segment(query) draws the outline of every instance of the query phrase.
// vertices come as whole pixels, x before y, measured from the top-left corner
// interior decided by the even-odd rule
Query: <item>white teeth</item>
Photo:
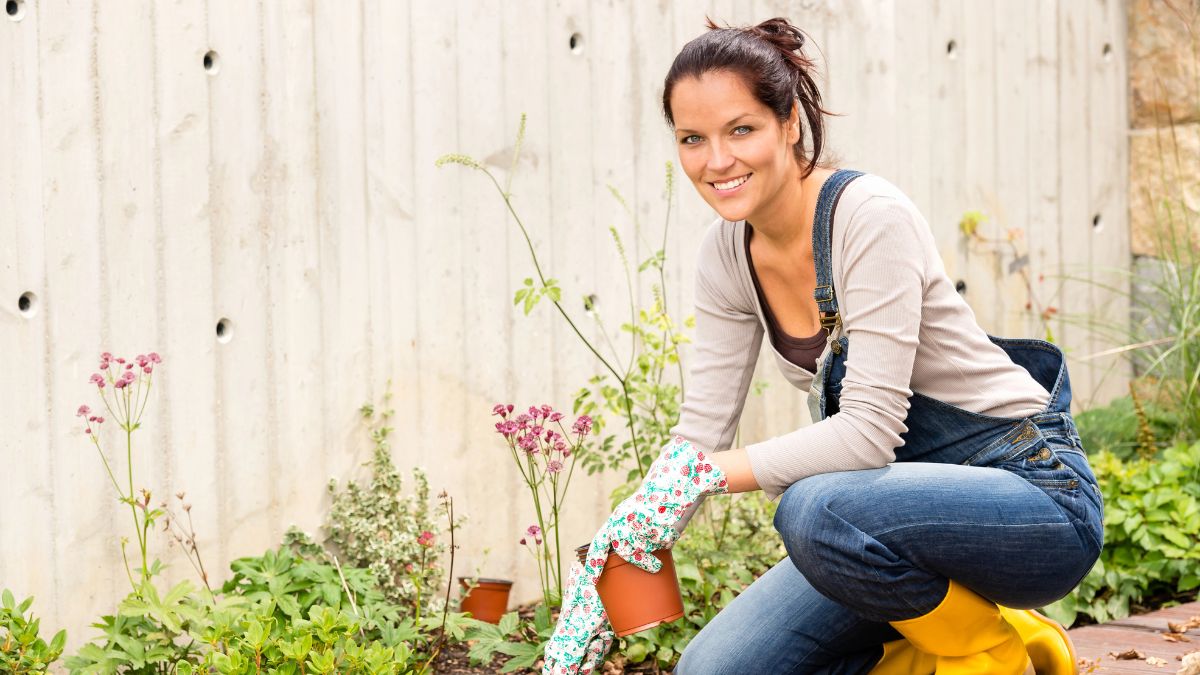
[[[724,190],[728,190],[738,186],[745,182],[749,178],[749,174],[740,178],[724,183],[714,183],[714,185],[717,189]]]

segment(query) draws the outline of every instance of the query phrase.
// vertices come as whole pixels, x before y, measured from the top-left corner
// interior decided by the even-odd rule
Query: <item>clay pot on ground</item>
[[[471,580],[465,577],[459,577],[459,582],[463,590],[460,608],[462,612],[470,612],[475,619],[486,622],[496,624],[507,610],[509,595],[513,581],[503,579],[481,578],[474,580],[474,587],[467,590]]]
[[[610,553],[597,583],[597,590],[617,637],[621,637],[682,618],[684,614],[682,598],[671,551],[667,549],[652,553],[663,563],[659,573],[649,573],[628,562],[615,553]],[[576,548],[576,555],[582,563],[590,546],[586,545]]]

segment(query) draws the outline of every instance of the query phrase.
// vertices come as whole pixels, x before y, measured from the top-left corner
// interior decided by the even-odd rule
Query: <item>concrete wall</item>
[[[664,219],[663,167],[676,153],[658,108],[662,79],[678,47],[702,32],[705,14],[738,24],[785,14],[812,34],[827,69],[830,144],[841,165],[879,173],[906,190],[931,221],[948,268],[989,332],[1040,336],[1044,331],[1007,244],[965,244],[957,225],[966,210],[984,210],[989,237],[1020,227],[1038,306],[1054,306],[1049,326],[1075,359],[1107,347],[1076,320],[1090,313],[1126,317],[1125,301],[1087,283],[1129,263],[1123,5],[1113,0],[895,1],[501,2],[16,0],[0,18],[0,350],[5,374],[0,392],[0,460],[7,476],[0,494],[0,585],[36,595],[45,625],[70,628],[72,650],[94,633],[85,626],[127,591],[116,543],[129,527],[73,412],[92,395],[86,382],[99,352],[159,351],[165,357],[136,454],[137,481],[161,495],[187,490],[208,567],[223,573],[229,560],[274,546],[290,523],[315,532],[328,506],[325,482],[360,475],[371,449],[355,410],[391,385],[398,414],[397,463],[428,467],[434,492],[446,487],[469,518],[459,570],[470,570],[487,556],[486,575],[516,577],[515,600],[538,594],[531,563],[514,543],[533,513],[492,427],[491,403],[552,403],[563,409],[598,366],[557,316],[543,307],[528,318],[512,307],[512,293],[532,269],[522,240],[486,179],[461,167],[433,168],[442,153],[469,152],[504,177],[520,113],[530,115],[526,152],[511,185],[515,200],[570,308],[599,342],[578,297],[595,292],[604,323],[615,328],[624,316],[620,267],[606,228],[616,224],[641,260],[649,251],[605,186],[620,188],[649,233]],[[689,310],[696,242],[713,215],[685,183],[671,216],[668,278],[670,307]],[[747,405],[742,441],[783,433],[805,422],[803,402],[763,360],[767,392]],[[587,538],[606,512],[610,479],[578,481],[567,524],[571,541]],[[1111,359],[1072,361],[1078,404],[1104,400],[1125,386]],[[190,572],[160,536],[154,542],[178,579]],[[232,329],[219,341],[215,326],[224,318]]]

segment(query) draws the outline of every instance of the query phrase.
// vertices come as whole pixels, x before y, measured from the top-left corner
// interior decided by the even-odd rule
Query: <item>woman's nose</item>
[[[734,162],[733,154],[728,146],[715,142],[710,145],[710,152],[708,158],[707,167],[710,173],[721,174],[732,166]]]

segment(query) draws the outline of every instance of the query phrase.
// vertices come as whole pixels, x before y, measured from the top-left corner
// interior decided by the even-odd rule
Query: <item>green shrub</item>
[[[1082,616],[1098,623],[1121,618],[1149,604],[1154,606],[1195,597],[1200,580],[1200,442],[1188,444],[1180,443],[1161,451],[1154,457],[1123,460],[1111,451],[1103,450],[1090,457],[1105,501],[1105,543],[1099,561],[1073,593],[1046,609],[1049,614],[1069,626]]]
[[[422,469],[413,469],[414,488],[411,494],[403,493],[403,479],[391,459],[388,437],[393,429],[386,424],[393,411],[386,410],[378,414],[372,406],[366,404],[360,409],[364,419],[370,426],[374,449],[371,481],[365,486],[352,481],[341,489],[332,480],[328,488],[334,499],[325,527],[328,534],[327,543],[340,553],[346,566],[367,568],[373,573],[385,597],[395,603],[411,608],[415,618],[441,610],[440,599],[435,591],[440,585],[442,572],[439,560],[448,548],[436,538],[442,530],[430,510],[428,481]]]
[[[48,643],[40,637],[40,622],[31,612],[27,615],[34,598],[30,597],[17,604],[10,590],[4,589],[0,596],[0,672],[15,674],[47,672],[48,666],[56,661],[62,653],[67,633],[63,630],[58,631]]]
[[[1105,450],[1124,460],[1138,456],[1139,440],[1139,415],[1132,396],[1124,396],[1116,399],[1106,406],[1085,410],[1074,417],[1084,447],[1089,453],[1095,454]],[[1169,410],[1150,402],[1143,402],[1144,424],[1160,444],[1175,437],[1178,427],[1178,417]]]

